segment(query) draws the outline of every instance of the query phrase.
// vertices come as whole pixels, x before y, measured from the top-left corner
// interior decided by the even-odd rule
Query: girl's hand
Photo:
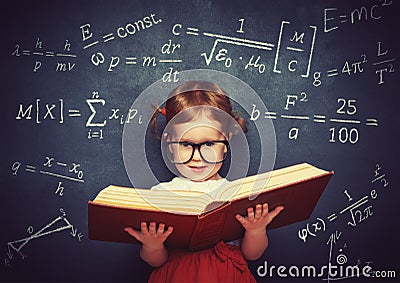
[[[156,222],[151,222],[148,226],[146,222],[141,222],[141,230],[139,231],[134,229],[130,227],[126,227],[123,229],[136,239],[141,242],[144,246],[151,247],[155,247],[162,246],[165,241],[173,231],[173,226],[168,227],[167,231],[165,231],[165,224],[161,222],[158,226],[158,229],[156,229]]]
[[[262,205],[257,203],[255,213],[252,206],[247,209],[247,216],[245,217],[239,214],[236,215],[236,218],[241,224],[247,232],[258,231],[260,230],[265,231],[266,228],[270,223],[284,208],[283,206],[279,206],[270,212],[269,212],[267,202]]]

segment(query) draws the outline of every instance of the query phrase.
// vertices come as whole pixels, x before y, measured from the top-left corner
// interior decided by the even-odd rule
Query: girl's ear
[[[227,136],[227,140],[230,141],[233,135],[232,131],[231,133],[230,131]],[[228,152],[227,147],[224,151],[224,154],[227,154],[227,150]]]
[[[164,133],[162,136],[162,140],[163,139],[168,142],[170,141],[170,137],[169,137],[168,133]]]

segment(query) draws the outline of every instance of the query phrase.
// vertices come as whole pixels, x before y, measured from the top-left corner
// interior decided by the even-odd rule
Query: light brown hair
[[[161,114],[165,115],[167,123],[179,113],[192,107],[199,106],[210,106],[222,110],[235,120],[242,130],[243,132],[247,132],[247,128],[246,121],[235,111],[233,109],[229,98],[221,88],[215,84],[208,82],[188,81],[179,86],[171,92],[166,102],[164,111],[162,107],[155,107],[156,110],[151,119],[151,128],[152,134],[158,138],[160,137],[157,126],[157,117]],[[185,115],[187,122],[193,119],[197,113],[190,112],[192,113]],[[221,120],[221,115],[213,111],[212,115],[214,119]],[[186,119],[179,117],[181,122]]]

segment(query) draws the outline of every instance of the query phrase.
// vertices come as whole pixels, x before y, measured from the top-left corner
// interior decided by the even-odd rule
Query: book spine
[[[211,247],[216,244],[221,240],[223,225],[224,227],[225,217],[226,217],[223,209],[221,210],[217,210],[205,215],[198,217],[196,225],[193,232],[189,246],[189,250],[200,250],[206,248]]]

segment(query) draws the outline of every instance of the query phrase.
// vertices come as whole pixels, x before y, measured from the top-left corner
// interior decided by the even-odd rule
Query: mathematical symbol
[[[69,109],[69,117],[80,117],[81,115],[80,110],[78,109]]]
[[[325,223],[322,219],[318,217],[317,219],[319,222],[317,222],[313,224],[312,224],[315,229],[315,232],[320,231],[318,230],[322,230],[325,231],[326,227],[325,228]],[[322,228],[319,226],[320,221],[321,222],[323,226]]]
[[[291,23],[287,21],[282,21],[281,24],[276,51],[273,72],[277,73],[281,73],[281,69],[277,67],[281,57],[287,57],[285,56],[280,56],[281,51],[283,43],[282,44],[283,33],[285,25],[289,25]],[[314,48],[315,40],[316,36],[317,28],[316,26],[308,26],[313,30],[313,34],[312,39],[310,45],[310,50],[306,69],[305,73],[301,74],[301,76],[307,78],[309,75]],[[291,42],[295,41],[296,43],[303,44],[304,32],[299,35],[297,31],[295,31],[290,41]],[[294,72],[296,71],[298,63],[298,59],[293,59],[288,63],[287,67],[289,71]],[[286,50],[299,52],[303,52],[305,50],[302,48],[294,47],[290,46],[286,46]]]
[[[304,49],[299,48],[295,47],[291,47],[289,46],[285,48],[287,49],[287,50],[299,52],[304,52]]]
[[[366,121],[366,126],[378,126],[378,120],[373,118],[367,118]]]
[[[159,63],[180,63],[183,61],[179,59],[161,59],[160,58]]]
[[[348,198],[350,202],[351,201],[354,199],[350,196],[350,195],[347,190],[344,190],[344,195],[345,193]]]
[[[57,53],[56,56],[59,57],[70,57],[75,58],[78,56],[74,54]]]
[[[269,111],[265,112],[265,118],[272,119],[277,119],[276,112],[267,112]]]
[[[48,104],[46,104],[46,107],[47,111],[44,117],[43,118],[44,121],[48,115],[50,115],[50,119],[53,119],[51,120],[55,119],[52,113],[52,111],[55,107],[57,105],[53,104],[52,104],[50,108]]]
[[[368,196],[366,196],[362,198],[355,203],[354,203],[341,211],[340,210],[340,214],[344,213],[345,211],[353,209],[358,207],[366,203],[367,201],[368,203]]]
[[[30,54],[30,50],[23,50],[22,53],[24,55],[29,56]]]
[[[97,127],[97,126],[101,127],[105,126],[107,121],[105,120],[104,119],[103,123],[92,123],[92,121],[96,114],[97,113],[95,107],[92,105],[99,103],[104,106],[105,104],[105,100],[103,99],[87,99],[86,102],[92,112],[91,116],[88,119],[86,125],[86,127],[93,127],[93,126]],[[96,93],[92,94],[95,95],[95,94]],[[98,93],[97,94],[98,96]]]
[[[199,29],[197,28],[188,27],[186,33],[186,34],[191,35],[199,36],[197,35],[199,35],[198,31],[199,33]]]
[[[112,110],[112,114],[109,118],[110,120],[113,119],[119,119],[118,113],[120,109],[113,109],[115,108],[111,109]]]
[[[337,69],[333,69],[331,70],[327,70],[327,75],[328,77],[337,76],[338,74],[338,70]]]
[[[101,129],[98,131],[93,131],[93,133],[91,128],[88,133],[88,139],[97,138],[103,139],[103,130]]]
[[[381,61],[377,62],[371,64],[375,66],[378,65],[388,63],[395,61],[395,59],[390,59]]]
[[[46,157],[46,161],[47,159],[46,163],[44,163],[45,168],[46,166],[50,168],[51,166],[52,168],[52,161],[54,161],[54,158]]]
[[[59,196],[63,196],[64,187],[60,185],[62,185],[62,184],[61,180],[59,183],[56,191],[55,194],[58,194]]]
[[[334,213],[332,214],[331,215],[327,217],[330,222],[331,222],[337,218],[337,215]]]
[[[337,119],[333,118],[329,120],[332,122],[343,123],[358,124],[360,124],[360,121],[359,120],[355,120],[341,119]]]
[[[82,171],[78,171],[77,168],[78,168],[82,165],[73,162],[72,169],[69,170],[69,172],[71,172],[75,173],[79,175],[81,172],[82,174]]]
[[[16,176],[21,165],[21,162],[17,161],[15,161],[12,166],[11,168],[13,172],[13,175]]]
[[[83,49],[86,49],[91,47],[99,43],[99,41],[95,41],[93,42],[88,44],[83,47]]]
[[[259,49],[268,50],[272,50],[273,44],[262,42],[251,40],[244,39],[240,38],[230,37],[222,35],[209,33],[204,32],[203,35],[211,37],[217,38],[214,42],[214,43],[209,56],[207,58],[207,53],[203,53],[201,54],[205,59],[207,65],[209,65],[210,64],[214,54],[216,47],[219,42],[227,43],[235,45],[250,47]]]
[[[114,39],[113,33],[110,33],[103,36],[103,42],[107,42]]]
[[[127,57],[125,58],[126,62],[127,65],[132,64],[137,64],[136,59],[137,61],[137,57]]]
[[[31,165],[26,165],[26,171],[34,173],[36,172],[36,167]]]
[[[281,115],[282,118],[289,119],[307,120],[311,119],[308,117],[310,116],[303,116],[287,115]]]
[[[384,175],[381,175],[373,180],[372,181],[371,183],[377,182],[376,181],[381,179],[385,177],[386,174],[382,174]]]
[[[325,123],[325,120],[326,116],[324,115],[314,115],[314,120],[312,121],[320,123]]]

